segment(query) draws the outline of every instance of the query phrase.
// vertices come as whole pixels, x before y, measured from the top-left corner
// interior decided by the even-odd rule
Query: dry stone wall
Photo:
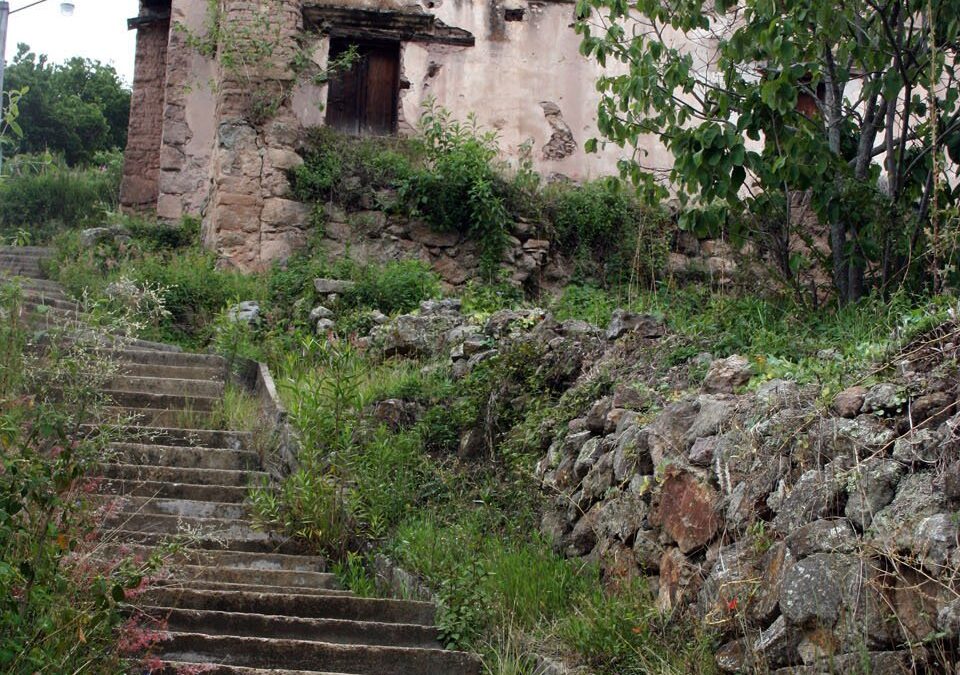
[[[773,379],[745,389],[753,374],[747,358],[694,359],[709,368],[698,390],[676,400],[660,395],[690,384],[688,366],[665,368],[662,362],[672,338],[658,319],[618,311],[606,331],[582,321],[556,321],[544,310],[501,311],[478,323],[460,312],[458,301],[424,302],[419,311],[376,326],[365,342],[387,356],[447,357],[455,377],[464,377],[476,366],[518,345],[534,345],[542,368],[555,368],[574,390],[592,391],[599,377],[615,383],[576,416],[541,428],[544,454],[535,471],[546,501],[540,528],[559,554],[598,563],[606,583],[614,588],[642,578],[653,588],[660,610],[691,616],[718,635],[717,666],[724,672],[830,673],[859,668],[870,673],[955,672],[960,631],[960,415],[958,408],[960,326],[951,322],[922,336],[891,359],[896,366],[885,381],[844,391],[829,408],[817,401],[819,388]],[[467,459],[488,453],[485,420],[462,435],[460,453]],[[392,408],[405,411],[404,401],[393,401]]]

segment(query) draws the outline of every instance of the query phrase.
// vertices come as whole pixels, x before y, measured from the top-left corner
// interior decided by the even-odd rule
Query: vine
[[[175,28],[184,34],[186,45],[205,58],[217,60],[223,70],[240,85],[241,90],[249,93],[250,103],[247,114],[250,122],[256,126],[274,117],[291,96],[293,87],[289,86],[288,79],[271,72],[286,66],[296,76],[316,68],[310,80],[313,84],[320,85],[327,83],[336,73],[350,69],[360,56],[354,45],[322,68],[316,65],[311,57],[311,51],[303,38],[292,38],[284,28],[281,20],[262,7],[241,18],[232,18],[222,9],[221,0],[207,0],[205,28],[197,33],[179,22]],[[284,50],[290,50],[289,57],[277,59],[284,56]]]

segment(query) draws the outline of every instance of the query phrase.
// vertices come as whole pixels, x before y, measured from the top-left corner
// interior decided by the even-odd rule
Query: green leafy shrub
[[[370,308],[374,308],[387,314],[410,312],[417,308],[421,301],[440,296],[440,284],[438,275],[424,262],[417,260],[388,261],[385,265],[368,265],[355,267],[350,278],[356,282],[356,286],[343,294],[342,301],[346,306]]]
[[[652,283],[663,267],[668,251],[669,238],[666,215],[661,212],[644,207],[614,179],[607,179],[576,186],[557,186],[548,197],[548,213],[554,229],[554,238],[560,251],[576,258],[581,276],[592,277],[601,283],[634,282]]]
[[[300,201],[323,203],[331,201],[347,208],[357,208],[362,206],[365,198],[375,202],[374,195],[378,190],[396,187],[411,173],[409,151],[402,140],[393,139],[369,138],[358,139],[340,134],[326,126],[311,131],[307,141],[307,150],[304,163],[292,172],[294,194]]]
[[[21,164],[4,169],[5,177],[0,184],[0,232],[9,232],[28,226],[34,233],[34,243],[48,240],[58,225],[69,228],[92,224],[100,225],[107,212],[117,209],[119,194],[119,173],[108,165],[86,169],[71,169],[48,155],[34,159],[33,164],[24,158]],[[110,161],[117,159],[111,154]]]
[[[489,279],[495,278],[507,240],[509,216],[506,206],[507,187],[496,165],[499,149],[495,132],[482,132],[473,114],[466,123],[453,119],[450,112],[431,101],[427,103],[419,125],[425,158],[424,166],[413,172],[402,187],[401,194],[408,208],[424,217],[435,229],[463,233],[479,242],[482,269]]]

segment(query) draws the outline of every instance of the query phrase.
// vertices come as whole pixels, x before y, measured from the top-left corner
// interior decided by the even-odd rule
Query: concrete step
[[[249,519],[225,519],[124,511],[120,511],[107,517],[105,523],[108,528],[118,528],[123,530],[155,534],[177,534],[184,531],[199,532],[209,536],[220,536],[226,540],[261,542],[271,541],[272,534],[255,529]]]
[[[121,439],[127,442],[134,442],[184,447],[203,447],[217,449],[243,449],[252,446],[252,436],[250,432],[223,430],[197,429],[172,427],[152,427],[141,425],[120,425],[107,428],[111,438]],[[82,425],[81,432],[88,435],[100,433],[100,429],[95,425]]]
[[[105,388],[101,390],[116,407],[163,410],[178,410],[208,413],[219,405],[219,397],[192,395],[157,393],[146,391],[131,391],[109,388]]]
[[[133,376],[124,374],[113,377],[108,385],[109,389],[117,391],[147,393],[193,397],[203,397],[209,399],[219,399],[223,395],[225,385],[223,381],[216,381],[189,379],[179,379],[167,377],[155,377]]]
[[[217,565],[197,565],[179,564],[175,570],[175,578],[194,581],[213,581],[221,583],[240,584],[249,586],[278,588],[282,587],[294,589],[338,589],[339,585],[335,575],[321,572],[279,569],[263,569]]]
[[[343,644],[368,645],[441,649],[436,629],[426,625],[355,621],[336,619],[316,619],[258,614],[151,607],[141,610],[149,616],[166,620],[167,629],[175,632],[301,640]]]
[[[109,450],[121,463],[229,470],[256,470],[260,468],[259,456],[255,452],[238,450],[201,447],[188,447],[141,443],[118,442],[109,444]]]
[[[351,591],[334,588],[313,588],[297,586],[292,587],[269,585],[254,585],[222,581],[184,579],[175,576],[168,579],[159,580],[154,582],[157,587],[172,588],[180,590],[226,591],[263,592],[287,594],[301,596],[352,597],[355,595]]]
[[[224,520],[238,520],[250,518],[250,511],[246,504],[242,503],[218,502],[135,496],[122,497],[121,508],[122,512],[131,514],[175,516],[205,518],[214,518]],[[113,495],[110,499],[117,499]]]
[[[480,662],[476,657],[459,652],[415,648],[341,645],[317,642],[250,637],[212,636],[202,634],[169,632],[166,640],[156,647],[161,659],[197,662],[205,662],[261,668],[312,669],[321,666],[326,670],[384,675],[480,675]]]
[[[230,574],[249,571],[253,575],[262,574],[295,575],[291,577],[280,577],[286,579],[282,585],[301,585],[289,581],[293,578],[302,578],[322,586],[324,578],[333,576],[326,574],[326,560],[320,556],[306,555],[184,548],[172,553],[170,559],[171,564],[177,565],[177,570],[186,569],[199,569],[208,570],[215,575],[222,569],[231,570]],[[146,559],[154,549],[148,546],[135,544],[103,544],[98,549],[102,558],[111,559],[133,556]]]
[[[64,298],[68,297],[60,284],[56,282],[46,279],[26,278],[20,278],[14,279],[14,277],[0,268],[0,283],[5,282],[16,282],[22,289],[48,293],[52,296]]]
[[[193,430],[207,430],[217,426],[217,420],[207,411],[175,409],[163,409],[116,406],[106,406],[100,410],[98,419],[101,424],[120,424],[124,426],[141,427],[169,427]]]
[[[137,545],[152,547],[168,544],[172,541],[179,541],[190,548],[199,549],[267,554],[307,555],[310,551],[307,546],[302,542],[272,534],[263,538],[252,538],[244,536],[233,538],[221,533],[192,533],[184,531],[174,534],[118,529],[109,532],[106,543]]]
[[[121,495],[135,497],[164,498],[239,504],[245,502],[250,490],[245,486],[200,485],[185,483],[175,483],[168,481],[152,481],[113,479],[99,479],[96,484],[96,490],[102,495]]]
[[[125,376],[147,378],[166,378],[180,380],[214,382],[224,382],[226,373],[224,368],[214,368],[190,366],[169,366],[165,365],[129,362],[122,362],[117,364],[117,372]]]
[[[111,479],[138,480],[161,482],[176,482],[197,485],[209,485],[243,487],[269,480],[267,472],[248,470],[216,469],[112,463],[101,465],[101,476]]]
[[[53,256],[55,252],[53,248],[47,246],[25,245],[0,245],[0,253],[20,253],[29,254],[41,257],[48,257]]]
[[[40,290],[24,288],[21,292],[22,301],[26,304],[48,306],[67,311],[79,312],[82,308],[79,302],[69,298],[62,294],[54,294]]]
[[[187,673],[203,673],[203,675],[357,675],[344,673],[334,673],[327,671],[309,670],[269,669],[251,668],[221,664],[187,662],[179,661],[163,661],[149,671],[149,675],[183,675]]]
[[[183,609],[276,615],[306,618],[320,618],[422,625],[430,628],[434,625],[435,607],[430,603],[387,599],[332,596],[310,596],[264,592],[208,590],[180,590],[168,588],[151,588],[142,594],[142,605],[177,607]]]
[[[132,347],[109,350],[110,355],[119,361],[130,363],[185,367],[204,367],[224,371],[228,365],[226,359],[218,355],[193,353],[178,351],[174,352],[137,349]]]

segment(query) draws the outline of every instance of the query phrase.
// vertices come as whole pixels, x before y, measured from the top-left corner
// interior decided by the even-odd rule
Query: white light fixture
[[[60,10],[61,14],[68,17],[73,15],[75,7],[75,4],[72,2],[60,2]]]

